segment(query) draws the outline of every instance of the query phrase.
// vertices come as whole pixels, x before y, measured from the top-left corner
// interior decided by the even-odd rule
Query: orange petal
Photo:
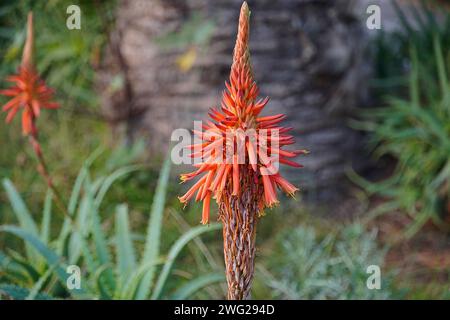
[[[206,196],[210,187],[212,180],[213,177],[215,173],[216,169],[211,169],[206,176],[205,185],[205,186],[202,191],[201,198],[202,201]]]
[[[21,102],[22,97],[23,96],[19,95],[10,100],[3,106],[2,111],[7,111],[12,108],[18,106]]]
[[[15,88],[9,88],[11,89],[0,90],[0,94],[6,96],[15,96],[21,92],[19,89]]]
[[[28,135],[32,130],[32,116],[28,109],[25,109],[22,114],[22,127],[23,135]]]
[[[247,144],[249,159],[250,164],[255,172],[257,171],[257,157],[256,155],[254,143],[252,141],[248,141]]]
[[[286,159],[282,157],[280,157],[279,160],[279,162],[293,167],[301,168],[304,166],[296,162]]]
[[[225,164],[221,164],[218,169],[216,177],[214,179],[210,188],[211,191],[215,192],[217,189],[227,166]]]
[[[202,219],[201,223],[204,224],[208,224],[209,222],[210,210],[210,206],[211,192],[208,192],[203,202]]]
[[[277,185],[281,187],[286,193],[292,196],[293,196],[295,192],[300,190],[290,183],[280,175],[276,175],[272,177],[274,178],[273,179]]]
[[[285,115],[283,114],[278,114],[276,115],[268,116],[257,118],[258,123],[259,122],[270,121],[280,119],[284,119],[285,117]]]
[[[261,167],[260,169],[262,177],[264,189],[264,192],[265,202],[268,207],[271,207],[278,202],[274,188],[271,180],[266,168],[265,167]]]
[[[201,196],[205,187],[205,184],[203,184],[198,190],[195,200],[195,202],[197,202],[201,200]]]
[[[32,100],[31,102],[31,106],[35,117],[38,117],[40,113],[40,105],[39,101],[35,100]]]
[[[220,192],[222,192],[224,189],[225,188],[228,177],[228,175],[232,167],[232,165],[225,165],[226,167],[224,174],[223,174],[217,191]]]
[[[8,123],[10,123],[12,119],[13,119],[15,115],[19,110],[20,108],[18,107],[14,107],[16,108],[11,109],[7,115],[5,122]]]
[[[179,201],[182,203],[187,203],[192,197],[197,189],[199,189],[204,183],[206,179],[206,175],[204,175],[201,179],[196,182],[182,197],[179,197]]]
[[[239,191],[240,184],[239,175],[239,165],[237,160],[237,156],[235,154],[233,162],[233,190],[232,194],[234,195],[238,195]]]

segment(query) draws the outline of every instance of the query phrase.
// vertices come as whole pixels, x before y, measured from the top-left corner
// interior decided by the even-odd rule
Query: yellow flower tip
[[[277,200],[276,200],[266,205],[271,209],[273,209],[273,208],[278,206],[279,205],[279,201]]]
[[[296,190],[290,193],[288,193],[288,197],[289,196],[296,200],[296,192],[300,191],[298,190],[300,189],[296,189]]]

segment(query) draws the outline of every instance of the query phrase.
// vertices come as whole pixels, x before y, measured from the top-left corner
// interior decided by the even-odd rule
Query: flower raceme
[[[302,166],[290,159],[302,154],[306,154],[307,150],[299,150],[287,151],[284,147],[295,143],[293,136],[287,133],[293,128],[280,126],[281,121],[285,119],[285,115],[281,114],[262,116],[261,114],[268,102],[269,98],[258,99],[259,90],[252,73],[248,43],[249,37],[249,18],[250,12],[245,1],[241,10],[237,37],[229,81],[224,83],[226,88],[223,92],[220,108],[212,108],[208,114],[210,119],[202,125],[202,130],[193,130],[197,142],[187,147],[191,152],[191,156],[194,160],[195,171],[181,175],[181,181],[186,182],[199,176],[199,180],[179,199],[184,205],[193,198],[197,201],[203,201],[202,224],[208,224],[210,214],[210,201],[212,196],[219,205],[228,188],[232,196],[241,197],[243,176],[248,174],[252,170],[253,183],[262,186],[263,191],[258,198],[258,214],[262,213],[265,207],[271,207],[278,203],[276,189],[278,188],[292,196],[298,189],[284,178],[278,171],[279,163],[294,167]]]
[[[31,12],[28,16],[27,33],[27,39],[25,45],[21,64],[17,74],[7,77],[6,80],[15,84],[11,87],[4,90],[0,90],[0,94],[8,97],[11,99],[2,107],[2,111],[7,112],[6,122],[10,123],[18,111],[22,110],[22,131],[24,135],[36,134],[35,120],[40,114],[40,109],[55,109],[60,106],[52,101],[54,92],[51,88],[47,87],[45,83],[40,77],[35,68],[32,60],[33,52],[33,33],[32,22],[33,18]]]
[[[27,22],[27,34],[21,62],[17,74],[7,77],[7,81],[14,83],[12,87],[4,90],[0,90],[0,94],[8,97],[11,99],[3,106],[2,110],[8,113],[5,120],[8,124],[21,109],[22,111],[22,129],[23,135],[28,137],[30,143],[35,154],[38,165],[37,169],[45,181],[47,185],[53,192],[56,202],[66,217],[70,218],[67,214],[66,207],[59,192],[55,186],[49,173],[39,140],[38,130],[36,126],[36,119],[40,115],[41,109],[55,109],[60,106],[52,101],[54,92],[51,88],[47,87],[45,83],[40,77],[35,68],[33,61],[33,46],[34,42],[33,33],[33,14],[29,12]]]

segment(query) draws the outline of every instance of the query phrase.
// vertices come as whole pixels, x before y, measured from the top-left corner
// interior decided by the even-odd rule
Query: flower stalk
[[[2,110],[8,113],[5,120],[8,124],[21,109],[22,111],[22,131],[24,136],[28,136],[29,141],[38,163],[38,171],[55,197],[56,202],[66,217],[70,219],[68,212],[61,195],[54,184],[46,163],[39,140],[39,133],[36,124],[37,117],[40,115],[41,108],[48,109],[55,109],[60,106],[52,101],[54,92],[51,88],[47,87],[45,83],[40,77],[36,70],[34,62],[34,46],[33,15],[30,11],[27,17],[27,35],[23,51],[21,63],[17,74],[7,77],[8,81],[14,83],[14,86],[0,91],[0,94],[12,98],[3,106]]]
[[[255,243],[258,218],[258,203],[263,191],[260,185],[254,183],[254,171],[250,169],[246,171],[242,170],[241,183],[243,191],[239,197],[232,195],[232,189],[230,184],[225,191],[225,195],[219,206],[219,219],[223,225],[223,240],[225,267],[228,291],[227,292],[227,300],[241,300],[246,299],[250,296],[250,292],[254,271],[254,267],[256,247]]]
[[[270,99],[258,99],[259,90],[254,79],[250,60],[249,39],[250,9],[245,1],[241,7],[236,44],[234,50],[229,82],[225,83],[226,89],[223,94],[220,108],[212,108],[209,113],[210,119],[203,126],[204,132],[193,131],[202,141],[189,146],[195,161],[196,171],[181,175],[181,181],[185,182],[200,176],[199,180],[179,199],[184,205],[193,198],[197,201],[203,201],[202,224],[209,224],[211,198],[215,199],[219,209],[219,219],[223,225],[224,256],[228,289],[227,298],[231,300],[249,299],[254,270],[256,247],[255,243],[257,224],[266,207],[272,207],[279,203],[276,192],[277,188],[292,196],[298,189],[281,176],[278,170],[279,163],[301,168],[301,165],[289,159],[308,152],[304,150],[286,151],[283,147],[295,143],[293,136],[287,134],[292,128],[281,127],[279,123],[286,117],[282,114],[267,116],[259,116]]]

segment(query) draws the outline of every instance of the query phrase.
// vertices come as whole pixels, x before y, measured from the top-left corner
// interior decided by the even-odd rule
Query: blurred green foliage
[[[383,29],[379,30],[379,34],[373,43],[374,56],[375,78],[373,82],[376,88],[381,89],[377,93],[381,96],[391,93],[399,93],[408,83],[408,74],[412,64],[410,50],[411,46],[415,47],[418,59],[421,61],[422,67],[428,70],[427,80],[436,82],[436,78],[432,77],[437,67],[435,58],[434,39],[437,38],[444,52],[449,52],[450,48],[450,14],[445,10],[437,10],[433,5],[437,1],[426,1],[422,0],[417,4],[413,4],[409,6],[401,6],[397,0],[391,2],[401,28],[392,32],[388,32]]]
[[[98,99],[93,86],[96,67],[101,59],[103,46],[107,40],[107,30],[112,26],[115,1],[80,1],[81,13],[81,30],[68,30],[66,26],[67,8],[73,2],[64,0],[40,1],[21,0],[0,2],[0,55],[2,62],[0,66],[0,87],[5,88],[10,85],[4,81],[6,76],[15,72],[20,63],[25,36],[26,15],[31,9],[34,15],[35,55],[38,70],[49,85],[56,90],[56,99],[62,105],[60,109],[42,113],[37,122],[40,129],[40,139],[44,152],[49,155],[47,161],[56,184],[63,189],[70,188],[72,179],[76,178],[77,170],[83,163],[88,154],[100,145],[108,147],[111,140],[106,124],[98,115]],[[0,152],[0,176],[10,178],[21,189],[26,191],[23,195],[31,207],[42,205],[45,193],[40,178],[35,170],[36,166],[27,141],[20,133],[20,121],[16,118],[8,127],[4,123],[4,113],[0,117],[0,144],[5,152]],[[0,194],[0,223],[8,223],[13,217],[6,204],[4,195]],[[5,97],[0,96],[0,105],[6,101]]]
[[[55,87],[58,95],[63,101],[62,105],[64,109],[83,108],[92,108],[98,105],[97,96],[92,94],[95,74],[95,67],[99,65],[102,54],[102,48],[107,40],[107,33],[113,23],[113,10],[115,6],[115,1],[80,1],[78,5],[81,9],[81,29],[69,30],[66,26],[67,15],[66,8],[74,2],[67,0],[37,1],[28,1],[23,0],[15,2],[3,2],[0,6],[0,55],[3,61],[0,68],[0,78],[15,71],[20,62],[26,33],[25,26],[28,11],[33,11],[35,36],[35,59],[38,70],[46,80],[50,86]]]
[[[164,50],[173,50],[175,49],[181,52],[177,57],[175,62],[181,71],[186,72],[190,70],[194,65],[200,53],[204,51],[209,47],[209,43],[214,33],[216,26],[214,22],[205,18],[198,12],[193,12],[188,18],[180,27],[179,30],[169,32],[153,40]]]
[[[257,280],[261,286],[271,288],[271,298],[282,299],[389,299],[402,297],[402,293],[395,291],[393,284],[393,273],[385,271],[384,259],[386,250],[378,247],[375,231],[367,232],[361,224],[353,224],[336,231],[321,238],[312,226],[300,226],[287,230],[279,235],[275,246],[271,251],[267,264],[258,266]],[[375,265],[382,269],[380,290],[369,290],[366,285],[369,275],[366,271],[369,265]]]
[[[99,154],[98,152],[89,158],[81,169],[73,187],[67,207],[68,216],[58,228],[51,228],[52,217],[59,209],[52,206],[52,194],[47,194],[40,224],[33,219],[27,206],[9,179],[3,180],[3,185],[19,225],[0,225],[0,232],[11,234],[23,240],[25,245],[25,253],[7,247],[0,252],[0,293],[15,299],[30,299],[50,297],[64,298],[115,299],[158,299],[171,296],[165,289],[166,283],[174,278],[169,277],[175,260],[183,248],[196,237],[205,232],[217,230],[221,225],[199,226],[190,229],[177,238],[166,255],[160,254],[160,244],[162,237],[164,212],[170,172],[170,157],[165,161],[159,177],[149,218],[146,232],[142,238],[131,232],[129,208],[127,204],[118,204],[114,210],[115,215],[101,213],[102,203],[114,183],[132,172],[143,169],[140,165],[129,165],[100,176],[92,176],[91,165]],[[185,283],[177,289],[172,298],[184,299],[206,286],[224,280],[223,272],[211,271]],[[68,289],[66,284],[71,274],[65,271],[68,265],[76,265],[81,269],[80,288]],[[111,223],[114,227],[108,228]]]
[[[397,44],[408,50],[408,69],[406,75],[406,90],[388,90],[389,95],[385,100],[386,106],[364,111],[363,120],[358,127],[370,132],[370,146],[375,149],[374,155],[378,158],[388,155],[394,157],[397,162],[395,171],[389,179],[375,183],[367,182],[352,174],[353,178],[370,192],[386,197],[388,201],[373,211],[375,215],[385,212],[391,212],[398,209],[412,217],[413,222],[406,231],[406,236],[411,237],[427,222],[431,220],[444,229],[449,230],[448,220],[450,213],[450,89],[448,78],[450,67],[450,15],[447,14],[442,27],[429,11],[413,12],[419,29],[415,30],[405,19],[399,8],[399,17],[403,24],[405,33],[398,39],[404,39],[397,43],[392,39],[389,43],[394,43],[392,51],[397,52]],[[394,74],[402,77],[404,73],[397,70]],[[421,20],[421,15],[427,17],[426,21]],[[394,40],[400,36],[395,34]]]
[[[55,88],[62,108],[55,112],[44,112],[38,120],[43,148],[55,181],[69,201],[68,208],[75,223],[61,217],[36,170],[33,155],[21,134],[19,120],[8,126],[0,125],[0,144],[5,152],[0,152],[0,178],[6,178],[0,198],[0,298],[26,299],[77,298],[173,298],[218,299],[224,297],[225,289],[221,235],[216,224],[206,227],[198,227],[201,209],[198,204],[191,204],[183,211],[175,195],[179,189],[168,181],[168,163],[159,174],[142,164],[150,161],[144,154],[146,143],[140,140],[130,148],[112,146],[115,142],[105,123],[98,118],[98,98],[93,88],[96,67],[102,59],[102,49],[107,40],[108,31],[114,24],[115,1],[79,1],[82,12],[82,30],[66,29],[66,8],[72,1],[60,0],[42,1],[21,0],[0,3],[0,82],[8,74],[13,73],[20,62],[25,33],[26,13],[32,9],[35,16],[36,59],[39,70],[50,86]],[[448,189],[448,144],[449,128],[447,68],[450,60],[450,20],[437,21],[434,14],[425,7],[414,14],[421,25],[419,33],[403,18],[401,10],[397,8],[405,30],[393,35],[383,34],[375,43],[379,94],[391,93],[386,108],[369,111],[366,126],[374,132],[372,146],[380,146],[378,155],[390,154],[399,158],[399,166],[395,177],[386,184],[369,185],[393,199],[389,209],[402,208],[418,221],[411,230],[416,230],[428,216],[439,219]],[[400,285],[393,280],[394,273],[386,269],[385,248],[379,247],[375,233],[358,224],[347,226],[328,217],[316,218],[292,200],[286,200],[280,208],[268,212],[258,225],[257,272],[252,294],[254,298],[303,299],[340,299],[403,298],[405,293],[397,287],[409,287],[408,283]],[[207,46],[215,27],[212,22],[194,13],[177,31],[156,40],[161,46],[181,50],[177,62],[182,70],[190,70],[199,52]],[[81,292],[67,290],[65,266],[72,263],[80,265],[83,279]],[[382,290],[368,290],[366,267],[371,264],[382,266]],[[435,284],[429,284],[432,288],[411,293],[411,297],[428,297]],[[110,84],[113,90],[121,86],[124,79],[117,75]],[[409,84],[409,98],[405,93],[405,84]]]

